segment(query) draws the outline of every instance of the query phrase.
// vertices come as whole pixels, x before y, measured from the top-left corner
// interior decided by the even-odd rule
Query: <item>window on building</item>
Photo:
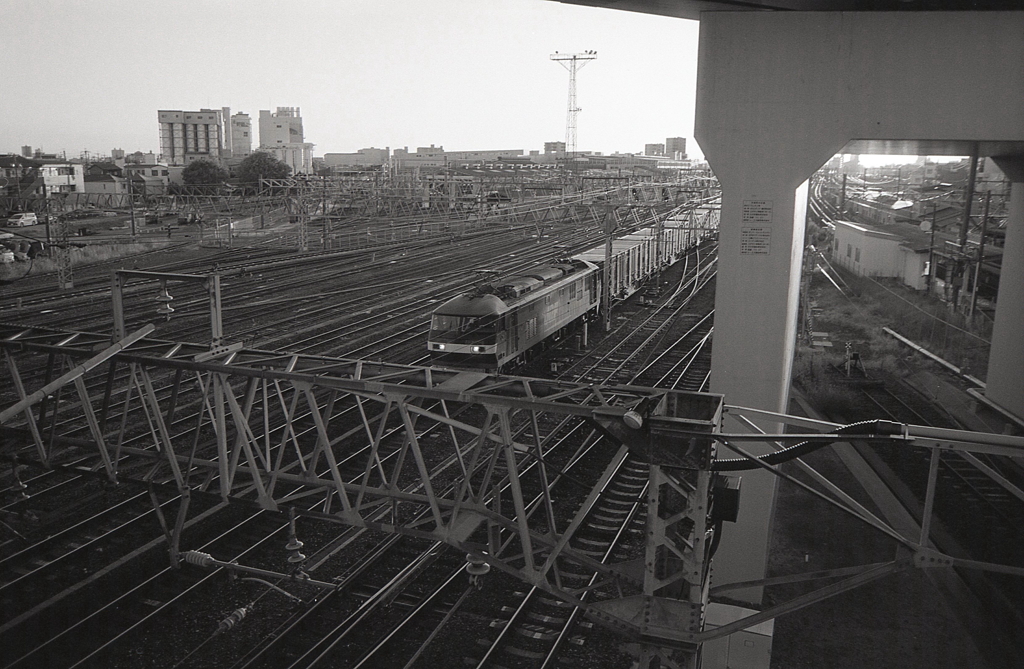
[[[169,176],[169,170],[162,170],[162,175],[165,176]]]
[[[158,170],[154,169],[155,170],[151,170],[151,176],[158,176]]]
[[[248,137],[249,135],[249,133],[248,132],[244,132],[243,135],[244,137]]]
[[[847,247],[846,252],[847,257],[851,257],[852,253],[852,245],[847,243]]]
[[[857,248],[855,252],[855,262],[860,262],[860,248]]]

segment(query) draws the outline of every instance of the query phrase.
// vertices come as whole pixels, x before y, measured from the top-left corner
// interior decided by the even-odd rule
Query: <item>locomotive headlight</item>
[[[445,345],[443,344],[435,344],[435,349],[439,350],[443,350],[445,349]]]
[[[481,346],[473,346],[471,350],[475,353],[482,353],[485,351],[485,347]]]

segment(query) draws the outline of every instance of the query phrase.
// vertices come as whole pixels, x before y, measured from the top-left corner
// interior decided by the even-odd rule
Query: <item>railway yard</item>
[[[622,566],[648,558],[649,504],[660,488],[708,486],[683,477],[661,479],[604,415],[633,408],[643,421],[650,397],[693,398],[692,412],[720,416],[707,407],[713,330],[717,224],[713,193],[672,195],[663,187],[654,198],[617,199],[613,192],[543,209],[437,216],[406,210],[295,224],[286,215],[253,235],[179,229],[163,248],[74,268],[74,289],[58,290],[55,273],[31,273],[0,287],[0,336],[10,383],[0,384],[0,410],[14,406],[1,430],[0,667],[630,667],[636,638],[615,636],[610,603],[639,592],[644,579]],[[894,667],[1012,666],[1022,651],[1024,576],[963,569],[911,569],[905,558],[897,571],[860,589],[802,609],[775,622],[773,667],[890,665]],[[851,438],[849,443],[813,452],[805,460],[850,491],[864,515],[881,516],[911,534],[928,526],[937,551],[963,559],[1024,567],[1022,475],[1017,461],[992,453],[933,456],[934,448],[903,449]],[[600,259],[608,236],[670,228],[684,236],[671,253],[652,242],[637,274],[622,273],[606,312],[589,314],[587,328],[563,328],[510,369],[464,372],[429,366],[427,335],[433,309],[483,283],[591,251]],[[798,461],[786,461],[769,577],[814,569],[848,577],[851,557],[879,563],[909,550],[897,538],[799,490],[818,476]],[[856,385],[862,398],[843,415],[816,414],[813,396],[793,408],[832,427],[876,419],[947,429],[972,429],[894,378]],[[903,627],[922,637],[890,654],[864,651],[878,627]],[[781,581],[767,588],[768,605],[807,595],[806,584]],[[659,518],[671,534],[683,511]],[[818,665],[824,648],[836,660]]]

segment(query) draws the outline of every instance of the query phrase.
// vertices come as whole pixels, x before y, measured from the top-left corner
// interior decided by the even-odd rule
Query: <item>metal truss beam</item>
[[[910,567],[969,567],[1022,575],[1023,569],[944,556],[929,546],[927,523],[918,537],[904,537],[811,470],[824,492],[800,481],[802,487],[892,536],[899,547],[894,561],[833,572],[790,576],[786,579],[843,579],[722,629],[703,630],[703,615],[711,590],[711,548],[723,516],[718,512],[717,450],[722,446],[783,477],[778,468],[747,455],[743,442],[843,441],[858,438],[932,448],[936,460],[949,451],[1024,458],[1024,438],[902,425],[856,431],[831,423],[725,405],[722,396],[635,386],[579,384],[441,369],[164,341],[142,338],[109,357],[106,370],[94,364],[96,353],[110,348],[110,335],[36,329],[0,324],[0,341],[18,392],[11,392],[2,435],[20,444],[18,459],[50,467],[73,466],[113,478],[134,477],[188,491],[212,493],[227,501],[252,503],[271,510],[286,510],[350,525],[445,542],[574,606],[669,662],[695,667],[699,644]],[[644,556],[607,564],[571,542],[586,512],[562,513],[548,483],[559,473],[555,448],[567,423],[581,421],[620,450],[607,460],[605,479],[626,453],[648,464],[647,529]],[[76,373],[42,380],[35,396],[53,397],[51,402],[26,403],[36,379],[23,371],[34,356]],[[750,419],[789,423],[813,431],[798,435],[760,433]],[[724,434],[719,427],[725,409],[750,425],[751,432]],[[567,588],[564,570],[593,572],[594,581],[584,588]],[[57,385],[75,383],[78,401],[66,401]],[[936,477],[932,466],[928,486],[933,500]],[[1005,479],[1000,482],[1013,494],[1024,495]],[[718,591],[751,584],[719,584]]]
[[[82,395],[80,403],[55,402],[51,413],[26,416],[21,404],[8,411],[30,430],[33,423],[55,431],[54,438],[18,455],[48,467],[73,466],[121,477],[141,471],[148,482],[219,495],[224,501],[249,502],[270,510],[291,510],[340,523],[445,542],[584,610],[638,642],[695,650],[707,594],[710,486],[710,464],[723,401],[720,396],[633,386],[600,386],[251,350],[141,339],[111,359],[116,389],[102,382],[107,374],[80,379],[82,391],[94,380],[96,397]],[[606,563],[570,543],[586,512],[561,513],[548,483],[560,473],[553,450],[567,423],[583,421],[621,450],[650,463],[654,525],[646,561]],[[0,326],[0,340],[14,375],[25,378],[14,358],[32,354],[74,361],[109,345],[109,336]],[[566,587],[565,569],[592,571],[597,580],[583,589]],[[649,624],[636,621],[639,609],[652,607],[666,613]],[[95,403],[108,407],[90,430],[85,415]],[[629,428],[623,417],[641,411],[643,429]],[[672,621],[684,612],[690,621],[681,636]],[[603,596],[585,598],[591,590]]]

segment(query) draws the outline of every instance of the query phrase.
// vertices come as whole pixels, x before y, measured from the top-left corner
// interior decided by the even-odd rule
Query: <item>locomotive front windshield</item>
[[[495,344],[497,319],[495,316],[477,317],[469,317],[439,314],[434,314],[432,320],[430,340],[480,344]]]

